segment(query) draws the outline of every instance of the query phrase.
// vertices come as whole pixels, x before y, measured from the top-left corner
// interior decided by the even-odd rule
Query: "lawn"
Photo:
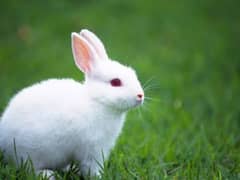
[[[23,87],[48,78],[56,78],[69,77],[79,80],[83,80],[83,74],[74,66],[70,43],[70,33],[85,28],[92,30],[104,41],[110,57],[135,68],[142,83],[148,85],[145,94],[152,99],[146,99],[144,106],[129,112],[125,125],[117,143],[103,169],[102,179],[240,179],[240,50],[239,46],[240,38],[240,14],[239,7],[240,3],[236,0],[206,0],[198,1],[194,0],[170,1],[162,0],[156,1],[130,0],[113,1],[82,0],[58,1],[54,0],[30,1],[2,0],[0,4],[0,110],[2,113],[10,98]],[[35,176],[27,165],[17,169],[12,165],[0,162],[0,179],[33,179]],[[67,173],[58,172],[63,179],[77,178],[72,171]]]

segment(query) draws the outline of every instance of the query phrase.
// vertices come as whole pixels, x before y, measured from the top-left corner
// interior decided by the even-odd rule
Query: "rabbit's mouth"
[[[142,98],[140,99],[135,99],[132,101],[130,102],[132,103],[127,103],[127,104],[128,108],[127,106],[128,109],[135,108],[142,105],[144,103],[144,99]]]
[[[136,100],[134,107],[136,107],[142,105],[144,101],[143,99],[139,100]]]
[[[140,96],[142,97],[137,96],[137,98],[133,98],[133,99],[127,102],[125,103],[127,104],[125,104],[128,109],[134,108],[140,106],[144,103],[144,95]]]

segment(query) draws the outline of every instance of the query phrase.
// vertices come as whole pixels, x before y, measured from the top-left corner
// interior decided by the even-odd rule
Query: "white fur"
[[[103,164],[102,152],[105,159],[108,157],[109,153],[121,131],[127,110],[140,104],[144,101],[139,101],[137,94],[143,94],[143,91],[135,73],[131,68],[124,66],[117,62],[108,59],[104,47],[99,39],[97,41],[93,37],[93,41],[85,45],[90,46],[91,53],[95,53],[97,59],[90,59],[90,62],[94,61],[94,65],[91,63],[91,72],[85,73],[85,81],[81,83],[71,79],[51,79],[33,85],[22,90],[13,97],[2,116],[0,124],[0,148],[4,151],[6,159],[11,158],[17,163],[21,158],[25,160],[30,156],[36,171],[45,171],[65,168],[73,160],[78,161],[81,173],[86,174],[90,171],[92,175],[99,175],[99,167],[98,163]],[[114,78],[120,78],[123,84],[123,87],[114,87],[108,82]],[[81,32],[89,38],[92,38],[94,34],[86,30]],[[94,50],[92,50],[98,48],[98,56]],[[96,42],[96,47],[89,44]],[[16,154],[14,151],[14,146],[16,146]]]

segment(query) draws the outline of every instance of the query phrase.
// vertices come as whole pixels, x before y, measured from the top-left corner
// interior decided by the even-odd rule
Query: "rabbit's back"
[[[45,117],[49,117],[49,115],[56,113],[61,114],[61,112],[65,112],[67,108],[71,108],[75,107],[75,103],[88,102],[84,99],[87,98],[84,94],[82,84],[71,79],[60,79],[62,80],[54,79],[43,81],[32,86],[25,88],[15,95],[11,100],[8,106],[2,116],[2,122],[0,123],[5,123],[11,121],[15,123],[19,123],[23,124],[25,122],[29,123],[33,123],[37,121],[41,117],[43,117],[47,114],[49,114]],[[43,118],[42,122],[46,120],[49,122],[49,118],[45,119]],[[19,118],[23,116],[26,118]],[[31,117],[34,115],[36,118]]]

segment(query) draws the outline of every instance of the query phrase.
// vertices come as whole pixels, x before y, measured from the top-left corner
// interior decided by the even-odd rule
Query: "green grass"
[[[136,109],[130,112],[121,135],[109,159],[105,164],[102,175],[102,179],[240,179],[240,53],[239,49],[240,35],[240,23],[239,2],[231,0],[218,1],[214,0],[192,1],[194,0],[170,1],[163,0],[157,1],[132,0],[110,1],[85,0],[58,1],[54,0],[36,1],[26,1],[6,0],[0,2],[0,111],[1,113],[12,95],[22,88],[33,83],[47,78],[58,77],[70,77],[76,79],[83,79],[82,75],[74,65],[70,45],[70,32],[78,31],[82,28],[89,28],[99,35],[104,42],[111,57],[134,67],[143,83],[152,78],[151,85],[158,88],[147,91],[146,95],[155,99],[145,103],[145,108],[141,108],[141,115]],[[32,179],[36,178],[31,168],[22,166],[19,170],[12,165],[0,162],[0,179]],[[69,179],[75,175],[70,171],[68,175],[60,173],[63,178]]]

